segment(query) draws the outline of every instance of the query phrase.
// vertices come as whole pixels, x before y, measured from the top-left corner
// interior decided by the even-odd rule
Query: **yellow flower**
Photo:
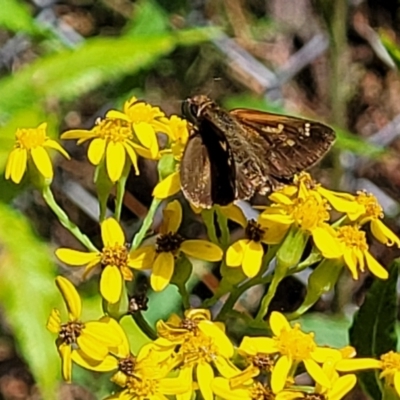
[[[61,139],[78,139],[78,145],[92,139],[88,149],[88,159],[92,164],[97,166],[105,159],[107,173],[111,181],[115,182],[120,179],[125,165],[127,155],[137,174],[139,174],[137,159],[137,153],[144,157],[153,158],[154,145],[152,140],[145,140],[146,135],[150,135],[154,134],[154,130],[145,128],[140,124],[138,130],[141,134],[142,141],[147,145],[152,146],[152,149],[145,148],[134,142],[134,129],[133,124],[125,114],[115,111],[109,111],[104,119],[99,119],[91,130],[86,130],[80,129],[67,131],[61,135]]]
[[[117,394],[107,397],[107,400],[167,400],[168,396],[183,394],[191,390],[190,381],[186,373],[180,373],[177,377],[173,378],[142,376],[135,374],[128,376],[124,385],[125,389]],[[158,369],[158,365],[154,365],[154,369]]]
[[[160,291],[164,289],[170,281],[174,271],[175,260],[182,252],[187,256],[213,262],[218,261],[222,259],[223,253],[221,249],[216,245],[210,242],[203,240],[186,240],[177,233],[182,220],[182,209],[180,203],[176,200],[169,203],[163,211],[163,222],[160,228],[160,233],[156,239],[155,245],[151,246],[145,246],[131,252],[129,265],[136,269],[149,269],[152,265],[152,272],[150,280],[152,288],[156,291]]]
[[[251,278],[255,276],[259,273],[262,263],[262,259],[264,255],[264,249],[262,244],[276,244],[281,242],[287,231],[286,225],[276,225],[259,217],[257,222],[253,220],[247,221],[243,213],[239,207],[235,206],[224,207],[224,212],[227,217],[241,225],[245,230],[246,239],[240,239],[228,247],[226,254],[226,264],[230,267],[242,267],[244,273],[247,277]]]
[[[195,374],[197,383],[202,396],[205,400],[209,400],[213,399],[212,389],[211,385],[214,378],[214,371],[213,366],[217,368],[219,372],[223,374],[226,370],[233,369],[229,362],[234,353],[233,346],[229,339],[224,332],[224,325],[216,323],[210,320],[211,316],[208,310],[199,309],[187,311],[183,320],[175,316],[166,323],[159,322],[157,325],[157,330],[160,337],[164,342],[167,347],[173,342],[177,348],[176,359],[177,357],[177,365],[180,365],[180,373],[185,375],[190,384],[190,388],[185,395],[189,395],[193,387],[193,374]],[[161,347],[163,342],[159,342]]]
[[[365,358],[346,360],[341,361],[336,365],[336,369],[341,372],[347,372],[359,370],[372,369],[381,369],[380,378],[384,378],[386,382],[389,386],[393,386],[399,397],[400,395],[400,353],[391,351],[380,356],[380,360]]]
[[[165,132],[165,126],[161,121],[161,119],[165,118],[165,114],[157,107],[152,106],[143,101],[139,100],[135,97],[133,97],[124,103],[123,112],[115,110],[111,110],[107,113],[107,117],[112,117],[112,118],[125,120],[131,123],[136,137],[143,146],[150,151],[150,158],[155,159],[159,158],[159,148],[156,133],[158,131]]]
[[[133,279],[133,273],[129,267],[132,267],[133,261],[130,257],[125,244],[126,243],[124,233],[118,222],[114,218],[109,218],[101,223],[101,233],[104,246],[101,252],[83,252],[65,248],[56,249],[56,256],[62,261],[73,266],[81,266],[86,265],[85,272],[85,276],[100,263],[102,267],[100,282],[100,291],[102,296],[110,303],[115,303],[119,301],[122,292],[123,280],[130,281]]]
[[[259,353],[264,355],[269,354],[277,354],[279,355],[272,370],[271,379],[271,387],[274,393],[280,392],[285,386],[287,380],[292,378],[288,375],[295,370],[298,364],[302,362],[310,376],[318,383],[325,387],[330,388],[331,384],[327,376],[320,365],[330,358],[337,358],[338,350],[320,347],[316,346],[312,332],[307,334],[302,332],[299,324],[295,324],[293,328],[282,314],[278,312],[273,312],[270,317],[269,323],[274,336],[272,338],[264,337],[244,337],[240,347],[241,352],[253,356]]]
[[[55,141],[49,138],[46,133],[47,123],[42,123],[36,128],[26,128],[17,129],[15,136],[16,136],[16,141],[13,149],[9,155],[6,166],[5,177],[18,184],[21,180],[27,168],[28,159],[32,159],[33,163],[39,172],[45,179],[52,180],[53,176],[53,169],[51,160],[46,150],[50,148],[57,150],[68,159],[70,158],[66,151]]]
[[[273,224],[271,228],[275,227],[281,231],[285,226],[287,231],[292,225],[305,232],[312,235],[313,241],[324,257],[329,258],[336,258],[341,256],[341,250],[334,231],[327,222],[330,218],[329,211],[329,206],[326,200],[317,192],[309,192],[305,190],[304,193],[299,193],[298,197],[293,199],[282,193],[279,192],[271,194],[270,199],[275,203],[271,206],[266,208],[261,215],[260,218]]]
[[[327,200],[332,207],[337,211],[343,213],[358,213],[362,208],[358,203],[355,196],[348,193],[332,191],[323,187],[312,178],[310,174],[306,172],[302,172],[294,177],[293,184],[284,187],[280,192],[290,197],[304,195],[305,193],[316,192],[322,197]],[[271,195],[273,198],[274,194]]]
[[[165,124],[164,132],[167,134],[170,139],[170,149],[164,150],[160,153],[165,154],[171,151],[176,161],[180,162],[189,136],[187,121],[175,116],[173,116],[168,119],[164,118],[159,121]],[[165,199],[179,192],[181,188],[179,165],[178,164],[176,170],[156,185],[153,191],[153,197],[160,199]]]
[[[371,231],[375,238],[382,243],[388,246],[395,244],[400,248],[400,240],[395,233],[390,230],[381,220],[384,216],[383,210],[375,196],[364,191],[359,191],[356,198],[356,202],[360,205],[361,211],[349,215],[350,220],[355,221],[361,225],[370,222]]]
[[[272,400],[276,398],[271,389],[264,385],[258,382],[251,380],[244,383],[237,387],[232,387],[229,379],[224,378],[220,377],[215,377],[212,383],[212,389],[214,394],[223,399],[230,400],[260,400],[258,399]]]
[[[318,398],[322,398],[328,400],[341,400],[355,385],[357,380],[356,375],[353,374],[341,376],[340,377],[336,369],[336,365],[342,360],[356,356],[354,348],[348,346],[332,354],[332,357],[328,357],[323,364],[322,368],[326,376],[329,378],[330,386],[326,387],[318,383],[311,390],[303,391],[299,387],[298,391],[295,386],[282,391],[276,395],[275,400],[285,400],[306,399],[315,397]]]
[[[165,125],[163,132],[165,132],[170,140],[170,149],[162,150],[162,153],[166,153],[171,152],[176,160],[180,162],[189,137],[188,124],[186,120],[182,119],[175,115],[174,115],[169,118],[161,118],[159,122]]]
[[[61,323],[60,313],[58,309],[53,309],[49,317],[47,324],[47,329],[53,333],[58,334],[58,338],[56,342],[62,361],[62,374],[64,379],[69,382],[71,381],[72,369],[72,361],[79,363],[82,367],[88,368],[91,362],[100,362],[106,357],[110,346],[119,346],[118,339],[115,338],[113,327],[106,321],[93,321],[84,323],[80,320],[81,314],[81,300],[75,288],[70,281],[60,276],[56,278],[56,283],[63,297],[68,311],[69,317],[67,322]]]
[[[108,323],[109,328],[113,330],[113,335],[115,342],[114,346],[109,346],[108,353],[101,361],[88,359],[83,354],[76,354],[74,358],[75,362],[86,367],[88,369],[99,372],[105,372],[114,371],[115,373],[110,380],[122,387],[125,387],[130,377],[141,375],[144,378],[163,378],[172,368],[172,364],[161,358],[159,353],[156,352],[153,347],[143,346],[136,357],[131,352],[128,339],[124,331],[117,321],[108,317],[104,317],[99,321]]]
[[[388,271],[369,253],[365,232],[361,231],[358,226],[347,225],[337,228],[337,237],[342,246],[343,258],[352,275],[353,279],[358,279],[358,271],[365,272],[365,266],[376,276],[382,279],[388,279]]]

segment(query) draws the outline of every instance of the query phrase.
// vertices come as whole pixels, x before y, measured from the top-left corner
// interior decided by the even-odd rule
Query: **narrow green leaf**
[[[5,28],[16,33],[20,33],[22,32],[32,34],[39,32],[34,19],[30,13],[27,5],[20,1],[12,0],[0,0],[0,26]]]
[[[129,36],[150,36],[156,34],[164,33],[168,30],[169,24],[168,14],[155,2],[151,0],[142,0],[135,3],[134,17],[131,26],[127,28],[126,35]]]
[[[0,245],[1,249],[0,286],[0,301],[2,310],[15,335],[21,356],[26,360],[45,398],[55,398],[49,394],[55,387],[60,377],[60,361],[55,344],[55,336],[46,330],[46,325],[51,309],[60,305],[61,299],[54,283],[55,269],[48,247],[35,236],[25,218],[3,204],[0,204]]]
[[[144,68],[151,66],[158,58],[169,53],[178,45],[192,45],[209,39],[210,31],[206,29],[201,30],[196,29],[168,34],[142,38],[95,38],[87,41],[80,47],[71,50],[67,50],[40,59],[13,75],[0,80],[0,117],[7,117],[24,108],[28,108],[33,104],[43,104],[48,99],[69,100],[88,92],[100,86],[117,80],[128,74],[133,74]]]
[[[396,287],[398,276],[399,261],[394,261],[389,268],[389,276],[388,280],[375,280],[368,293],[363,304],[355,316],[353,324],[350,330],[350,344],[356,348],[358,357],[371,357],[378,358],[382,354],[392,350],[396,352],[397,342],[397,338],[395,329],[397,317],[397,300]],[[378,377],[379,372],[375,371],[369,371],[359,375],[359,380],[366,393],[375,400],[382,399],[381,386]]]

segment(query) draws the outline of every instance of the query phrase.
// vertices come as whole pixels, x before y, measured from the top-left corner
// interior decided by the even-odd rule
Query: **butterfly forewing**
[[[321,159],[329,149],[335,140],[335,133],[332,129],[325,125],[320,123],[299,118],[246,109],[236,109],[229,112],[248,130],[253,131],[253,140],[261,145],[267,153],[264,161],[267,165],[271,175],[275,177],[290,178],[295,174],[309,168]]]
[[[235,187],[236,173],[233,162],[233,156],[229,145],[224,135],[220,135],[216,127],[211,125],[203,128],[209,133],[201,135],[199,131],[194,130],[185,149],[181,164],[180,175],[183,194],[196,206],[208,208],[215,204],[226,205],[232,202],[235,198]]]

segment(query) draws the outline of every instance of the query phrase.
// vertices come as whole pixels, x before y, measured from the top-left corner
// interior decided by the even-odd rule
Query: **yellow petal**
[[[60,137],[62,139],[89,139],[94,137],[97,135],[92,131],[80,129],[73,129],[75,130],[70,130],[63,133]]]
[[[371,231],[375,238],[381,242],[382,243],[388,246],[391,246],[395,244],[399,247],[400,247],[400,240],[395,233],[388,228],[383,222],[378,219],[373,219],[375,220],[372,220],[370,225],[371,227]]]
[[[212,382],[212,389],[215,394],[220,398],[228,400],[251,400],[252,398],[251,394],[251,390],[240,388],[232,389],[230,385],[229,379],[225,379],[221,377],[216,377]]]
[[[358,280],[357,258],[353,251],[351,249],[347,248],[343,250],[345,251],[343,256],[345,263],[349,269],[351,273],[354,280]]]
[[[398,396],[400,396],[400,375],[399,371],[396,371],[394,374],[394,386]]]
[[[357,381],[357,377],[353,374],[349,374],[349,375],[342,376],[337,379],[333,384],[332,388],[329,393],[329,400],[338,400],[343,399],[346,394],[354,387]]]
[[[69,313],[69,318],[74,321],[79,319],[81,314],[81,300],[77,291],[71,282],[67,279],[61,276],[56,277],[56,284],[62,295]]]
[[[178,230],[182,220],[182,208],[178,200],[170,201],[163,211],[163,220],[162,224],[160,228],[160,233],[166,234],[169,233],[176,233]]]
[[[61,321],[60,314],[59,310],[58,310],[54,308],[51,312],[50,317],[49,315],[48,321],[46,325],[46,328],[51,332],[57,334],[59,333],[61,326]]]
[[[262,245],[259,242],[249,241],[245,249],[242,266],[244,274],[248,277],[252,278],[257,275],[260,270],[262,261],[263,254],[264,254]]]
[[[245,336],[242,341],[238,350],[242,351],[251,356],[255,356],[258,353],[265,353],[269,354],[278,352],[277,342],[271,338],[265,337],[251,337]]]
[[[279,312],[275,311],[274,310],[271,314],[269,321],[270,327],[272,331],[275,336],[279,336],[283,330],[287,331],[291,330],[291,327],[284,315]]]
[[[214,344],[216,345],[220,354],[227,359],[231,358],[234,353],[234,349],[231,341],[221,329],[214,323],[210,321],[203,320],[198,323],[198,327],[200,331],[201,331],[207,336],[213,339]]]
[[[136,153],[129,144],[129,143],[123,143],[125,150],[127,153],[129,157],[133,167],[136,175],[139,175],[138,159]]]
[[[241,239],[231,245],[228,249],[226,253],[226,262],[227,266],[234,267],[238,267],[242,265],[245,250],[249,241],[248,239]]]
[[[381,279],[387,279],[389,275],[387,270],[367,251],[364,251],[364,254],[368,268],[374,275]]]
[[[89,144],[88,151],[88,158],[90,162],[94,165],[99,165],[99,164],[103,158],[105,152],[106,144],[106,140],[105,140],[101,138],[96,138]]]
[[[125,245],[125,236],[123,231],[119,223],[113,218],[108,218],[102,222],[101,227],[101,232],[103,244],[111,247],[116,245],[123,246]]]
[[[104,299],[110,303],[114,304],[118,302],[121,296],[123,283],[122,280],[122,276],[120,270],[115,266],[106,266],[101,274],[100,283],[100,292]]]
[[[49,139],[44,143],[44,147],[46,147],[51,148],[60,152],[65,158],[70,159],[70,157],[69,155],[61,145],[57,142],[53,140]]]
[[[32,158],[34,163],[41,175],[47,179],[52,179],[53,177],[53,169],[50,157],[44,148],[40,146],[37,147],[33,148],[32,147],[31,152]]]
[[[116,348],[122,344],[120,336],[115,333],[115,327],[108,323],[102,322],[104,317],[99,321],[90,321],[85,323],[84,334],[86,338],[90,338],[91,342],[99,343],[103,345],[108,348]]]
[[[339,258],[342,256],[343,252],[341,248],[340,244],[336,238],[329,233],[329,231],[321,227],[318,227],[312,230],[312,235],[314,242],[316,246],[321,252],[324,257],[330,259],[335,258]]]
[[[174,269],[174,256],[169,252],[163,252],[159,253],[154,262],[153,270],[151,276],[150,281],[151,279],[151,285],[154,291],[160,291],[164,289],[169,283],[171,279]]]
[[[129,267],[142,270],[143,269],[147,269],[151,267],[154,261],[156,254],[154,246],[145,246],[130,252],[128,262]]]
[[[124,330],[118,322],[114,319],[110,317],[106,316],[100,319],[100,323],[101,322],[107,325],[107,330],[111,332],[112,337],[115,338],[115,343],[118,345],[110,351],[113,354],[120,358],[124,358],[130,355],[130,348],[129,344],[128,339]]]
[[[340,372],[350,372],[369,369],[381,369],[382,365],[381,361],[375,359],[369,358],[358,358],[353,359],[346,359],[336,362],[335,369]]]
[[[55,255],[64,263],[76,266],[82,266],[86,264],[91,263],[95,261],[100,262],[101,254],[93,252],[83,252],[75,250],[64,248],[60,248],[55,251]]]
[[[141,122],[139,123],[134,123],[133,125],[135,133],[140,143],[145,147],[149,149],[151,154],[152,158],[156,158],[158,154],[158,143],[157,139],[156,134],[153,127],[149,124],[145,122]]]
[[[287,356],[281,356],[276,363],[272,372],[271,381],[271,386],[273,393],[277,393],[283,389],[285,385],[292,363]]]
[[[71,346],[63,343],[59,347],[59,351],[61,356],[62,362],[62,373],[63,379],[67,382],[71,382],[72,376],[72,368],[71,353],[72,351]]]
[[[197,366],[196,370],[197,380],[202,397],[206,400],[213,400],[214,397],[212,391],[211,384],[214,377],[214,373],[212,367],[208,363],[204,362],[200,362]]]
[[[112,371],[118,369],[118,360],[114,356],[108,355],[102,360],[100,362],[94,360],[88,359],[82,351],[78,350],[72,353],[72,360],[77,364],[87,369],[94,371],[101,372],[105,372]]]
[[[107,144],[106,155],[106,166],[108,175],[111,181],[114,182],[118,181],[120,179],[125,163],[126,155],[124,147],[120,142],[111,142]]]
[[[173,173],[157,184],[154,189],[152,195],[156,198],[160,199],[164,199],[169,197],[179,192],[181,188],[181,185],[179,171]]]
[[[247,224],[247,220],[242,210],[239,206],[232,204],[231,204],[227,206],[218,206],[222,214],[228,218],[229,219],[235,222],[244,228],[245,228]]]
[[[330,388],[331,387],[331,383],[327,376],[323,370],[314,360],[310,359],[305,359],[307,360],[303,360],[305,367],[307,371],[310,375],[317,383],[326,388]]]
[[[223,253],[222,249],[218,246],[210,242],[203,240],[186,240],[181,244],[180,249],[183,252],[188,256],[212,262],[220,261],[223,257]]]
[[[17,184],[21,181],[24,174],[26,170],[27,162],[27,151],[24,149],[14,149],[10,154],[7,163],[7,170],[8,174],[5,175],[7,179],[11,176],[12,181]]]
[[[95,361],[99,361],[103,360],[106,356],[108,352],[108,348],[104,345],[99,342],[93,340],[93,338],[89,335],[85,335],[84,330],[77,339],[77,343],[80,349],[86,357],[91,359]]]

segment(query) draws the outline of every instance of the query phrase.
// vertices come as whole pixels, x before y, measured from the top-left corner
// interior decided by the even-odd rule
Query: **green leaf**
[[[34,19],[29,12],[27,5],[20,1],[12,0],[0,0],[0,26],[8,30],[12,31],[16,33],[23,33],[21,32],[32,34],[39,32]]]
[[[356,315],[352,326],[350,330],[350,344],[356,348],[358,357],[372,357],[377,358],[382,354],[392,350],[396,352],[397,342],[396,330],[397,310],[397,298],[396,287],[398,276],[399,261],[394,261],[389,268],[389,276],[388,280],[375,280],[368,293],[363,304]],[[382,399],[381,387],[377,371],[369,371],[359,374],[359,380],[366,393],[375,400]]]
[[[61,299],[54,283],[55,273],[55,268],[49,248],[35,236],[25,218],[3,204],[0,204],[0,245],[1,249],[0,288],[0,299],[1,307],[17,341],[19,353],[27,362],[45,398],[54,398],[54,394],[50,395],[60,377],[60,361],[55,344],[55,336],[46,330],[47,319],[53,306],[59,307]]]
[[[345,130],[334,127],[337,134],[337,139],[334,146],[340,148],[338,149],[348,150],[356,154],[361,155],[365,157],[377,158],[385,153],[386,151],[384,148],[374,144],[372,144],[357,136]]]
[[[129,36],[150,36],[156,34],[165,33],[169,27],[168,15],[164,11],[157,3],[151,0],[141,0],[135,4],[135,11],[131,26],[127,28],[126,35]]]
[[[141,69],[151,66],[157,59],[169,53],[178,45],[192,45],[209,39],[212,31],[208,29],[197,29],[143,38],[93,38],[74,50],[67,50],[40,59],[11,76],[0,80],[0,117],[9,116],[22,109],[31,107],[32,104],[44,104],[49,98],[61,100],[67,100],[72,99],[104,84],[115,81],[126,75],[136,73]]]
[[[327,346],[335,348],[341,348],[349,344],[348,331],[350,324],[349,319],[342,315],[325,315],[321,313],[313,312],[301,315],[299,320],[303,331],[306,332],[315,332],[315,341],[320,346]]]

